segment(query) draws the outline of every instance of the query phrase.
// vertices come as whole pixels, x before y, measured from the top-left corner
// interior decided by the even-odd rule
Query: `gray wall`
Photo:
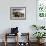
[[[30,37],[32,37],[32,31],[33,33],[31,26],[32,24],[36,24],[36,0],[0,0],[0,34],[2,34],[6,32],[10,32],[8,29],[12,27],[17,27],[15,26],[19,27],[19,32],[26,32],[24,33],[29,32],[30,33]],[[25,5],[26,9],[26,20],[10,20],[10,7],[24,7]]]

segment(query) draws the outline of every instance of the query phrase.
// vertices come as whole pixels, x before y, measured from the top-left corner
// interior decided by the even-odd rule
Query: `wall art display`
[[[46,0],[37,0],[37,5],[36,3],[37,10],[36,21],[37,25],[40,25],[43,26],[41,25],[45,26],[46,24]]]
[[[25,20],[26,18],[26,7],[11,7],[10,10],[10,20]]]
[[[37,13],[39,17],[46,17],[46,0],[38,0],[37,3]]]

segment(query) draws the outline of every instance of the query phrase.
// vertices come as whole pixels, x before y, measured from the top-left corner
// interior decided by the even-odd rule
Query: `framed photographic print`
[[[36,17],[36,24],[40,26],[40,25],[44,25],[42,26],[46,25],[46,0],[37,0],[37,1],[36,4],[37,2],[36,6],[37,8],[36,9],[37,11],[36,14],[37,12]]]
[[[10,20],[25,20],[26,18],[26,7],[11,7],[10,10]]]
[[[45,5],[46,1],[46,0],[38,0],[37,3],[37,16],[40,18],[46,18],[46,3]]]

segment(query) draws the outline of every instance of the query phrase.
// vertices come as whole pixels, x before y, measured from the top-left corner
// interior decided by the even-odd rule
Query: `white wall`
[[[31,35],[32,35],[32,31],[31,26],[32,24],[36,24],[36,0],[0,0],[0,34],[4,33],[6,30],[7,32],[10,31],[6,29],[8,29],[12,27],[17,27],[15,26],[19,27],[19,31],[22,32],[29,32],[30,34]],[[24,7],[25,5],[26,9],[26,20],[10,20],[10,7]]]

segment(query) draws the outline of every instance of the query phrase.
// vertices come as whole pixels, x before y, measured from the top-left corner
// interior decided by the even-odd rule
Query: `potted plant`
[[[45,32],[36,32],[33,34],[37,39],[38,43],[42,43],[39,41],[43,38],[46,38],[43,36],[46,36],[45,34],[46,34]]]

